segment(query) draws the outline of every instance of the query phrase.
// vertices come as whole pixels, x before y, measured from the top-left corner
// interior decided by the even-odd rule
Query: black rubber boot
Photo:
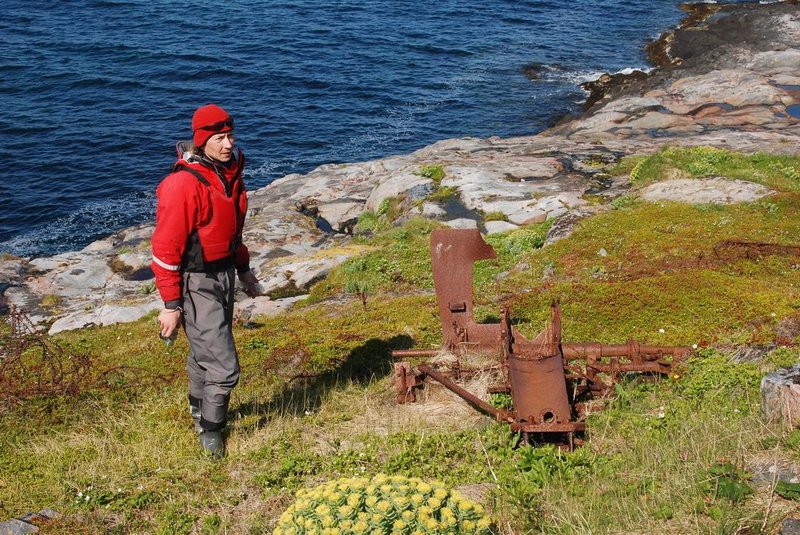
[[[194,425],[194,429],[196,433],[200,434],[203,430],[200,424],[201,416],[201,407],[196,407],[190,404],[189,409]]]
[[[205,454],[214,459],[221,459],[224,455],[224,439],[221,431],[202,431],[199,435],[199,439],[200,445]]]

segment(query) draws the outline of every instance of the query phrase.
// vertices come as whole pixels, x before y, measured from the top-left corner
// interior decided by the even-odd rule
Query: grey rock
[[[447,212],[440,206],[435,203],[427,202],[422,204],[421,215],[424,217],[432,219],[440,219],[446,216]]]
[[[401,195],[413,189],[421,191],[419,188],[433,188],[433,181],[429,178],[413,174],[410,169],[409,171],[393,176],[382,182],[371,192],[366,202],[366,209],[375,211],[383,200]]]
[[[779,535],[800,535],[800,519],[787,518],[782,521],[781,528]]]
[[[800,363],[790,368],[784,368],[766,375],[762,379],[760,387],[761,393],[761,416],[765,421],[780,423],[790,427],[794,427],[800,424]]]
[[[474,229],[478,228],[477,221],[467,218],[459,218],[444,222],[446,225],[452,228],[457,229]]]
[[[266,296],[260,296],[240,302],[237,307],[239,320],[243,322],[250,321],[258,317],[271,317],[282,314],[291,308],[294,303],[306,299],[306,295],[296,296],[273,300]]]
[[[508,215],[509,222],[520,226],[524,225],[541,223],[547,220],[547,213],[543,210],[534,208],[529,210],[519,211]]]
[[[504,221],[488,221],[484,223],[486,230],[486,234],[488,235],[505,232],[521,228],[517,225]]]
[[[292,266],[292,273],[289,278],[296,288],[306,290],[314,283],[326,277],[330,270],[346,261],[353,255],[347,254],[340,254],[334,256],[318,259],[312,259]]]
[[[788,483],[796,483],[800,482],[800,467],[790,459],[786,458],[756,458],[748,463],[747,470],[751,475],[751,479],[754,483],[770,485],[778,481],[782,481]]]
[[[132,271],[150,267],[152,260],[152,254],[150,250],[144,250],[129,252],[121,254],[116,257],[119,261]]]
[[[545,245],[551,244],[570,235],[573,231],[576,225],[583,219],[608,208],[600,207],[587,207],[589,208],[580,209],[569,212],[555,219],[551,227],[545,240]]]
[[[413,186],[406,191],[407,199],[412,202],[416,201],[423,200],[436,190],[432,180],[431,181]]]
[[[731,355],[731,362],[736,363],[757,362],[763,360],[764,356],[774,349],[774,346],[747,345],[743,345],[736,348]]]
[[[79,311],[68,314],[56,320],[51,326],[48,333],[52,335],[62,331],[83,328],[89,326],[100,326],[135,321],[148,313],[161,308],[163,304],[159,297],[149,302],[138,306],[121,306],[109,304],[102,305],[94,309],[86,311]]]
[[[350,233],[359,216],[364,209],[364,201],[344,201],[340,202],[322,203],[318,205],[319,216],[326,220],[336,232]]]
[[[39,528],[26,522],[16,519],[13,519],[0,523],[0,535],[24,535],[38,532]]]

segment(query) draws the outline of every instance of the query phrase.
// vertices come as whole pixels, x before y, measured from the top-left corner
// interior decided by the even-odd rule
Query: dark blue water
[[[236,118],[237,138],[249,158],[248,187],[253,189],[291,172],[306,172],[323,163],[357,161],[410,151],[441,139],[463,136],[520,135],[538,132],[567,112],[576,111],[585,96],[577,85],[600,72],[646,66],[643,45],[682,17],[674,0],[486,0],[482,2],[366,0],[233,0],[199,5],[161,0],[109,1],[58,1],[5,0],[0,17],[0,161],[4,175],[0,181],[0,250],[22,255],[50,254],[75,249],[124,226],[153,219],[154,189],[174,159],[174,141],[190,137],[190,116],[197,106],[215,101]]]

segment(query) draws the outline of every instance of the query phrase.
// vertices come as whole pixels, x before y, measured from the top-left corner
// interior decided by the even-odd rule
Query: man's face
[[[222,162],[228,162],[231,158],[235,141],[233,131],[212,135],[205,144],[204,150],[207,156],[215,160]]]

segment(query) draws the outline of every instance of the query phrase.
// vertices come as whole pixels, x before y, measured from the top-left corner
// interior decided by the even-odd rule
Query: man
[[[241,239],[247,204],[246,191],[241,177],[244,164],[244,155],[235,145],[232,119],[226,111],[213,103],[196,109],[192,119],[193,145],[183,142],[177,144],[179,158],[171,174],[164,178],[157,190],[156,226],[152,239],[153,260],[152,267],[164,306],[158,317],[162,337],[173,337],[180,324],[184,326],[190,348],[187,365],[190,411],[204,451],[217,459],[224,455],[223,431],[226,426],[230,393],[239,380],[239,364],[232,333],[233,302],[236,271],[247,295],[256,295],[258,281],[249,266],[249,253]]]

